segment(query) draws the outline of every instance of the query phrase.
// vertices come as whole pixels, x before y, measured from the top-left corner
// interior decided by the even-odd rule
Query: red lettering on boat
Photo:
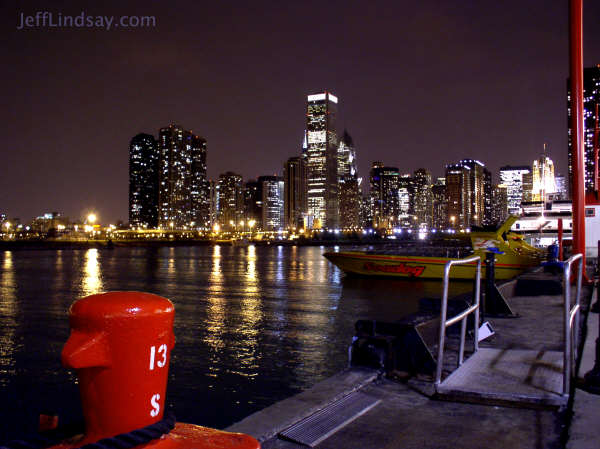
[[[393,265],[382,265],[371,262],[365,262],[363,268],[367,271],[379,272],[386,273],[391,273],[406,274],[413,277],[418,277],[422,275],[425,270],[426,266],[417,266],[409,265],[405,263],[401,263]]]

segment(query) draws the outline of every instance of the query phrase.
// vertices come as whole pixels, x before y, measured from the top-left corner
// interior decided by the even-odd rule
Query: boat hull
[[[328,252],[323,255],[335,265],[346,273],[358,275],[412,279],[442,279],[444,275],[444,268],[446,263],[451,260],[461,260],[456,258],[415,256],[409,255],[380,255],[357,251],[349,251],[345,252]],[[525,263],[521,260],[516,260],[512,257],[499,255],[496,262],[495,279],[502,280],[513,278],[524,271],[537,265],[537,263]],[[453,266],[450,273],[451,279],[474,280],[477,263],[473,263]],[[482,278],[485,278],[485,269],[482,265]]]

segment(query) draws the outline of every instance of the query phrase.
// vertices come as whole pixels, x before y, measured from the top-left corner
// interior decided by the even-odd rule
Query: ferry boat
[[[478,230],[470,232],[472,249],[431,248],[429,252],[421,251],[419,255],[399,248],[394,250],[352,251],[327,252],[322,255],[347,274],[367,276],[419,279],[443,279],[444,267],[449,260],[458,260],[474,255],[482,256],[482,264],[488,251],[496,254],[495,277],[498,280],[510,279],[526,270],[539,266],[546,253],[530,245],[524,240],[522,235],[509,231],[518,218],[512,215],[503,225],[494,231]],[[455,266],[451,272],[451,279],[473,280],[477,262],[468,264]],[[482,277],[485,277],[485,270],[482,270]]]

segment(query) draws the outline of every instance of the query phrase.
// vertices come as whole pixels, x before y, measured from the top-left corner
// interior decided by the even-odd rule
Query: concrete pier
[[[560,407],[533,407],[529,404],[504,406],[482,403],[453,402],[440,399],[434,394],[430,379],[414,378],[406,382],[398,382],[385,378],[376,371],[364,368],[350,368],[304,392],[268,407],[231,426],[227,430],[251,434],[261,442],[264,449],[288,449],[305,447],[310,443],[301,444],[282,437],[280,433],[291,426],[337,403],[342,398],[357,391],[380,401],[366,412],[349,421],[312,446],[320,449],[331,448],[547,448],[596,448],[600,439],[600,428],[597,423],[600,412],[600,397],[575,389],[567,405]],[[483,347],[512,350],[561,351],[563,346],[562,296],[557,293],[559,278],[542,273],[534,273],[506,284],[501,289],[514,311],[518,314],[517,318],[487,318],[497,333],[481,343]],[[593,364],[595,355],[594,346],[598,328],[598,314],[588,313],[593,294],[598,295],[591,287],[582,290],[582,311],[581,328],[587,331],[579,374],[580,378]],[[326,430],[327,416],[321,424]]]

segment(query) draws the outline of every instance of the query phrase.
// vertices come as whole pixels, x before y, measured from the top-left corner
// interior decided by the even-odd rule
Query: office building
[[[140,133],[132,138],[129,148],[129,227],[134,228],[156,228],[158,224],[158,203],[159,197],[158,193],[159,179],[159,153],[156,140],[152,135]]]
[[[258,182],[257,180],[250,180],[245,183],[243,194],[244,221],[247,223],[253,223],[252,230],[262,230],[262,205],[263,198],[262,182]]]
[[[210,208],[209,191],[210,186],[206,178],[206,141],[202,138],[183,128],[179,125],[172,125],[168,127],[160,129],[158,143],[160,156],[159,169],[159,227],[165,229],[181,229],[204,228],[208,225]]]
[[[425,168],[420,168],[415,171],[413,177],[413,212],[415,219],[415,228],[425,230],[432,228],[433,222],[433,206],[432,189],[431,174]]]
[[[471,188],[471,171],[470,167],[460,164],[451,164],[446,166],[445,180],[446,188],[446,204],[447,222],[449,226],[454,229],[465,229],[470,226],[471,208],[471,198],[470,194]]]
[[[307,147],[306,151],[307,165],[307,224],[309,228],[327,228],[332,229],[337,228],[339,223],[338,211],[338,178],[337,137],[335,125],[336,121],[338,98],[328,92],[324,92],[307,96],[307,123],[306,127]]]
[[[583,75],[583,98],[584,120],[584,134],[583,138],[584,150],[584,181],[586,193],[594,190],[594,174],[599,161],[594,161],[594,150],[593,146],[594,138],[594,132],[596,125],[596,105],[600,104],[600,64],[593,67],[584,68]],[[567,87],[567,98],[568,102],[567,106],[568,126],[568,152],[569,186],[572,186],[572,140],[571,117],[571,107],[570,80],[568,80]]]
[[[370,189],[372,213],[372,225],[376,228],[392,228],[398,224],[399,208],[399,171],[397,167],[386,167],[380,162],[373,162],[370,174]]]
[[[345,129],[338,147],[338,181],[339,203],[339,224],[342,229],[358,229],[360,226],[360,212],[362,195],[361,188],[362,178],[359,178],[357,166],[356,151],[352,138]]]
[[[500,168],[500,183],[506,187],[507,193],[508,213],[512,215],[521,215],[521,204],[524,199],[524,191],[527,192],[530,183],[529,178],[531,175],[531,167],[527,166],[505,166]],[[524,175],[525,177],[525,189],[524,186]]]
[[[237,231],[240,226],[243,226],[242,222],[244,218],[244,210],[243,193],[242,176],[232,172],[227,172],[219,176],[218,187],[218,210],[217,219],[221,229],[225,231]]]
[[[554,166],[552,160],[548,157],[544,155],[533,161],[532,170],[532,186],[531,201],[545,201],[549,199],[551,195],[555,193],[556,189],[554,171]]]
[[[508,217],[508,201],[507,188],[504,184],[499,184],[493,187],[492,204],[492,212],[491,219],[489,224],[498,225],[506,221]]]
[[[262,176],[258,178],[258,182],[261,186],[262,194],[262,218],[261,216],[262,228],[265,231],[278,231],[283,229],[284,221],[284,182],[282,178],[277,176]]]
[[[304,229],[304,218],[306,214],[307,207],[306,196],[306,160],[302,156],[289,158],[284,165],[284,226],[291,230],[298,229]]]
[[[432,188],[432,225],[434,229],[440,230],[448,228],[447,217],[447,204],[446,191],[445,178],[438,178]]]

